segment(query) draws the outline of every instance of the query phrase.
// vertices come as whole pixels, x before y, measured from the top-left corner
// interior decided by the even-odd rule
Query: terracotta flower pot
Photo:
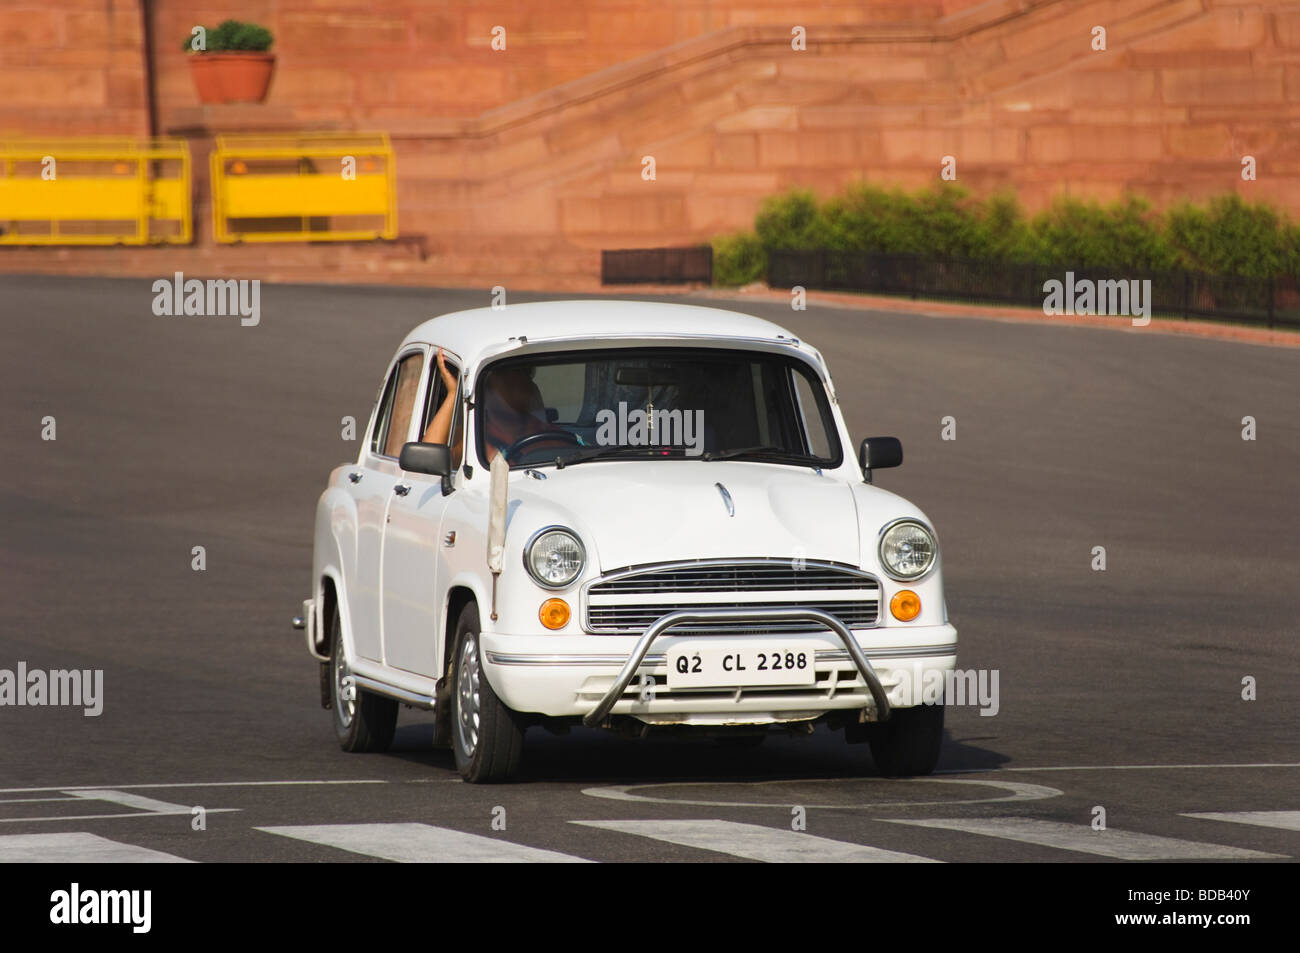
[[[275,54],[267,52],[217,52],[189,54],[193,78],[200,100],[205,104],[249,102],[261,102],[265,98],[274,68]]]

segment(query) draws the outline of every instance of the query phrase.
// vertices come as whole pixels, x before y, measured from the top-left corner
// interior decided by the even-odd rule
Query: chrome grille
[[[875,583],[871,577],[837,568],[819,565],[796,570],[789,559],[772,564],[731,564],[716,566],[691,566],[659,569],[612,576],[608,580],[595,582],[592,588],[603,593],[639,593],[685,591],[780,591],[818,589],[863,589],[865,583]]]
[[[751,609],[799,606],[818,609],[833,615],[853,629],[875,625],[878,617],[879,583],[874,577],[848,565],[807,561],[797,568],[791,560],[743,560],[739,561],[683,563],[613,572],[588,585],[585,595],[585,629],[597,634],[638,634],[663,615],[678,610],[708,608]],[[691,624],[672,628],[672,634],[710,633],[745,634],[818,631],[817,625],[804,622],[768,622],[751,625],[729,622]]]

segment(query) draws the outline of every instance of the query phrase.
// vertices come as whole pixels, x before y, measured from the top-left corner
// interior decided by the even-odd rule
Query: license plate
[[[744,643],[686,642],[675,643],[667,652],[668,672],[668,686],[673,688],[811,685],[816,682],[815,667],[816,644],[796,641],[784,642]]]

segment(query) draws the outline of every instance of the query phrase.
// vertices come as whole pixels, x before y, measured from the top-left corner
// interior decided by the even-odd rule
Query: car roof
[[[531,344],[551,340],[575,340],[665,338],[736,340],[794,340],[794,334],[776,324],[753,316],[719,308],[672,303],[601,299],[584,299],[511,304],[501,309],[483,308],[454,312],[430,319],[414,328],[403,341],[403,347],[413,343],[427,343],[444,347],[472,365],[484,358],[516,347],[519,337],[526,337]]]

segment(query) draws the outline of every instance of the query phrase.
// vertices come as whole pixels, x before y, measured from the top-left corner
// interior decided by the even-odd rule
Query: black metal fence
[[[674,284],[697,282],[712,284],[712,249],[709,245],[692,247],[607,250],[602,251],[602,284],[639,283]]]
[[[1061,298],[1074,301],[1069,289],[1081,290],[1087,280],[1100,290],[1102,283],[1150,281],[1149,300],[1144,285],[1138,285],[1144,312],[1159,316],[1196,317],[1300,327],[1300,284],[1292,277],[1265,279],[1210,275],[1188,272],[1124,272],[1114,269],[1000,263],[960,259],[829,250],[813,251],[769,250],[768,281],[770,287],[852,291],[929,298],[1008,303],[1043,308],[1053,279],[1061,284]],[[1110,302],[1117,294],[1131,290],[1110,283],[1104,287]],[[1129,300],[1130,312],[1136,302]]]

